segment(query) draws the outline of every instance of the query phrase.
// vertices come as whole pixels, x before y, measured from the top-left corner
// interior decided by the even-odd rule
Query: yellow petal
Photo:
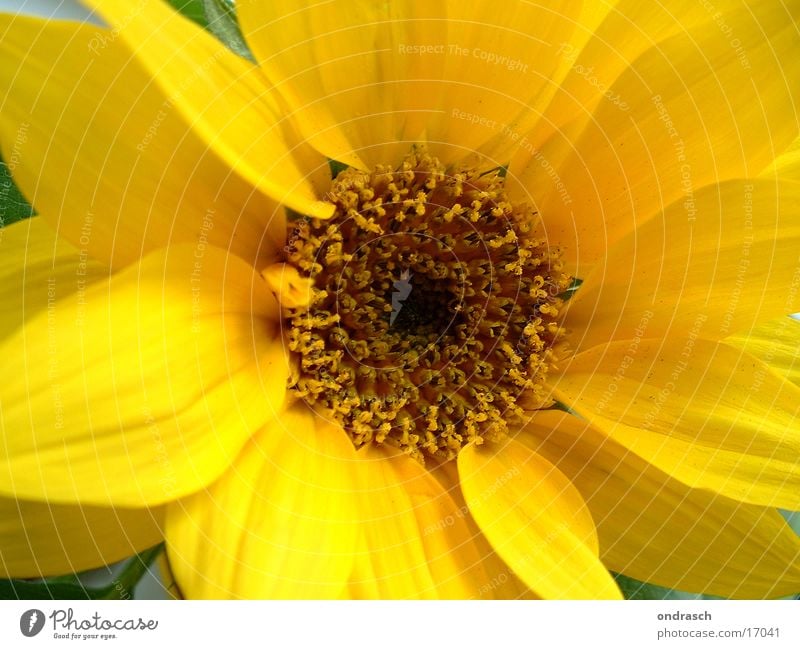
[[[357,166],[399,162],[412,144],[425,137],[434,152],[463,157],[501,132],[503,125],[527,106],[528,101],[545,87],[559,59],[557,45],[570,35],[580,3],[568,0],[551,3],[547,7],[525,3],[487,4],[396,2],[386,3],[350,2],[345,10],[335,3],[304,3],[263,1],[242,3],[237,7],[243,31],[263,70],[288,102],[295,122],[310,141],[329,157]]]
[[[800,247],[800,184],[791,182],[781,183],[760,179],[749,181],[731,181],[701,190],[694,195],[694,214],[688,215],[683,201],[674,204],[611,248],[602,264],[598,264],[569,304],[565,323],[572,331],[572,341],[584,349],[611,339],[656,338],[671,334],[679,337],[692,330],[709,339],[719,339],[755,323],[800,310],[800,291],[796,287],[800,264],[797,251]]]
[[[140,0],[133,11],[128,0],[84,0],[92,8],[113,27],[113,33],[150,75],[205,143],[216,151],[232,170],[274,199],[304,214],[322,217],[331,216],[333,209],[331,205],[317,199],[305,177],[306,171],[297,167],[290,153],[292,142],[285,142],[280,122],[285,118],[257,67],[230,51],[208,32],[160,0]]]
[[[742,350],[762,361],[772,370],[796,385],[800,386],[800,321],[787,315],[758,325],[747,331],[741,331],[725,339],[725,343]]]
[[[228,162],[192,130],[192,122],[179,113],[177,98],[161,89],[113,33],[95,26],[0,14],[0,53],[5,63],[0,68],[0,83],[5,97],[0,118],[0,136],[5,156],[14,158],[14,177],[47,222],[78,249],[118,268],[169,242],[209,242],[240,255],[255,264],[256,257],[270,256],[276,245],[261,242],[266,231],[273,240],[284,237],[282,207],[231,170]]]
[[[284,397],[288,369],[275,322],[277,307],[264,282],[250,266],[218,249],[182,246],[157,253],[81,293],[61,295],[55,287],[52,307],[28,321],[23,328],[0,344],[5,380],[0,398],[0,428],[6,441],[0,457],[0,492],[21,498],[127,506],[157,505],[196,490],[216,478],[231,462],[250,435],[278,412]]]
[[[737,177],[756,176],[798,135],[796,108],[800,99],[800,58],[793,55],[800,47],[800,36],[786,10],[769,5],[758,7],[742,4],[733,10],[715,2],[714,11],[707,13],[700,2],[687,15],[689,25],[632,59],[624,73],[615,79],[620,54],[607,52],[622,43],[642,41],[628,34],[640,30],[638,21],[626,24],[618,19],[618,33],[604,43],[594,40],[576,61],[559,99],[544,115],[575,114],[590,99],[598,105],[578,136],[570,132],[570,143],[554,138],[554,150],[539,146],[541,134],[529,135],[530,144],[511,168],[519,173],[521,187],[534,195],[551,237],[565,247],[567,259],[580,264],[579,274],[603,257],[606,248],[675,201],[686,202],[682,219],[693,214],[692,197],[701,187]],[[670,26],[683,19],[684,2],[660,11],[677,12],[665,24]],[[692,25],[695,16],[706,12],[706,21]],[[564,143],[570,148],[564,159],[558,158]],[[541,161],[549,162],[558,177],[544,168]]]
[[[33,217],[0,229],[0,303],[3,307],[0,317],[0,340],[4,339],[19,328],[26,319],[30,319],[47,307],[53,291],[58,291],[59,295],[84,292],[90,285],[109,274],[105,268],[65,241],[57,238],[54,231],[40,217]]]
[[[596,522],[600,545],[600,556],[609,568],[643,581],[671,588],[726,597],[751,598],[776,597],[796,593],[800,588],[800,539],[775,510],[740,503],[705,490],[688,488],[596,430],[587,422],[566,414],[550,411],[536,413],[517,438],[555,464],[581,493]]]
[[[527,585],[540,596],[550,599],[596,599],[619,598],[620,594],[613,580],[598,558],[598,541],[592,518],[580,494],[564,475],[548,461],[514,440],[510,439],[505,442],[485,448],[468,445],[458,455],[459,476],[466,501],[476,521],[496,551]]]
[[[288,410],[248,443],[230,470],[206,490],[169,505],[167,520],[167,544],[171,566],[181,591],[189,598],[282,598],[326,599],[337,597],[350,574],[357,538],[351,475],[356,459],[351,442],[341,429],[326,422],[299,404]]]
[[[766,506],[800,509],[800,389],[776,375],[755,358],[726,345],[698,339],[693,331],[685,338],[665,340],[621,341],[605,347],[596,347],[571,359],[560,376],[552,375],[555,396],[616,441],[665,472],[689,486],[709,490],[740,501]]]
[[[388,449],[366,448],[359,452],[359,462],[356,466],[357,492],[353,495],[357,501],[361,531],[361,543],[350,582],[350,596],[357,598],[403,599],[462,599],[494,596],[491,580],[503,578],[486,572],[482,561],[483,556],[456,501],[431,473],[417,461]]]
[[[140,552],[161,542],[163,513],[161,509],[144,510],[53,504],[0,498],[0,575],[5,578],[36,578],[77,572],[110,564]]]
[[[432,473],[458,506],[458,511],[468,528],[470,537],[476,546],[481,559],[481,563],[488,580],[478,593],[478,598],[485,599],[539,599],[530,589],[503,560],[494,549],[486,538],[471,514],[464,498],[459,482],[457,463],[449,461],[435,467],[429,467]]]

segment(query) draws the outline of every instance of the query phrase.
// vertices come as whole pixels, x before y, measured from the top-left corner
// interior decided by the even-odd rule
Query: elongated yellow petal
[[[284,117],[257,67],[232,52],[206,31],[159,0],[140,0],[133,10],[128,0],[84,0],[92,8],[113,27],[115,36],[124,43],[129,52],[141,64],[206,144],[215,150],[233,171],[276,200],[304,214],[323,217],[332,215],[332,206],[316,198],[305,178],[305,170],[299,169],[290,154],[292,143],[284,141],[280,123]]]
[[[324,599],[336,597],[342,590],[351,571],[358,530],[355,520],[352,474],[356,459],[352,443],[342,430],[313,415],[302,403],[286,411],[248,444],[228,472],[207,489],[169,506],[167,524],[168,552],[172,569],[183,593],[190,598],[285,598]]]
[[[446,462],[436,467],[431,467],[431,471],[459,508],[458,511],[468,528],[470,536],[476,547],[481,558],[481,564],[487,576],[488,582],[478,591],[478,597],[482,599],[539,599],[531,590],[502,559],[490,544],[471,514],[459,483],[458,471],[456,462]]]
[[[54,231],[39,217],[33,217],[0,229],[0,303],[3,307],[0,317],[0,340],[4,339],[19,328],[26,319],[30,319],[48,307],[55,297],[83,291],[100,279],[108,276],[109,272],[104,266],[90,259],[86,253],[57,238]]]
[[[81,294],[56,295],[55,302],[0,345],[5,380],[0,398],[0,429],[6,441],[0,457],[0,492],[21,498],[127,506],[160,504],[199,489],[216,478],[231,462],[249,436],[277,413],[283,401],[288,370],[275,321],[277,306],[263,281],[250,266],[218,249],[181,246],[156,253]]]
[[[528,115],[538,114],[530,108],[553,84],[553,78],[562,59],[561,46],[572,39],[583,3],[570,0],[557,0],[545,3],[468,3],[452,0],[446,3],[446,29],[438,24],[438,34],[446,53],[440,74],[439,94],[430,96],[429,101],[438,103],[440,110],[430,116],[425,133],[438,155],[446,160],[460,159],[479,149],[487,149],[493,153],[493,163],[505,166],[520,143],[519,137],[524,134],[518,122]],[[451,146],[449,151],[443,147],[444,142]]]
[[[433,153],[446,158],[463,158],[500,132],[547,85],[559,59],[558,45],[570,35],[581,3],[570,0],[541,4],[511,3],[496,5],[455,2],[424,3],[408,1],[385,3],[353,1],[344,9],[336,3],[304,2],[276,2],[265,0],[237,5],[244,34],[265,72],[289,103],[293,118],[312,143],[329,157],[357,166],[399,162],[412,144],[426,138]]]
[[[712,15],[694,0],[676,0],[667,7],[657,3],[643,3],[636,0],[615,0],[611,2],[583,2],[577,15],[569,17],[574,21],[574,28],[568,38],[555,44],[559,60],[551,79],[526,110],[519,113],[502,133],[492,149],[486,151],[489,155],[511,161],[507,183],[518,196],[533,196],[537,201],[552,191],[563,191],[558,170],[565,159],[574,153],[574,142],[592,120],[592,114],[600,102],[607,100],[622,104],[622,100],[607,91],[623,72],[644,52],[672,36],[700,24],[712,22]],[[733,0],[722,0],[714,6],[726,10],[733,4]]]
[[[725,339],[725,343],[742,350],[754,356],[763,362],[773,371],[779,374],[796,385],[800,386],[800,321],[787,315],[756,326],[749,330],[739,332]]]
[[[726,597],[751,598],[775,597],[792,594],[800,590],[800,539],[775,510],[741,503],[705,490],[688,488],[595,429],[587,422],[566,414],[551,411],[533,414],[530,422],[516,438],[558,466],[582,494],[597,525],[601,559],[612,569],[641,580],[671,588]]]
[[[352,3],[345,10],[333,3],[249,2],[236,6],[242,30],[264,73],[286,100],[293,121],[301,133],[316,148],[330,158],[357,167],[365,168],[370,164],[363,160],[377,154],[375,147],[393,142],[417,139],[420,127],[406,131],[402,106],[395,103],[402,94],[402,77],[395,76],[398,61],[414,61],[401,58],[393,49],[393,39],[388,41],[389,29],[379,23],[378,12],[393,14],[396,4],[382,6]]]
[[[681,219],[703,216],[693,197],[701,187],[728,179],[758,175],[798,134],[796,112],[800,97],[800,59],[793,55],[800,46],[794,19],[785,8],[767,4],[755,7],[740,2],[734,9],[715,2],[714,11],[706,11],[702,3],[679,3],[659,10],[676,14],[665,22],[665,30],[683,20],[684,4],[695,4],[687,13],[687,26],[626,63],[630,65],[618,78],[614,77],[630,43],[642,40],[628,35],[641,29],[636,21],[623,24],[627,16],[617,18],[618,33],[610,41],[593,40],[576,61],[554,105],[545,112],[545,122],[551,110],[556,121],[596,103],[593,113],[579,134],[567,130],[568,141],[555,135],[549,146],[540,147],[540,134],[529,135],[530,147],[521,147],[521,160],[516,160],[511,170],[521,174],[520,187],[534,196],[552,237],[565,247],[566,259],[579,265],[580,275],[602,258],[607,247],[676,200],[685,203]],[[647,7],[635,13],[655,12],[651,3],[640,3]],[[692,20],[705,13],[706,20],[693,25]]]
[[[760,179],[749,181],[732,181],[697,192],[694,196],[695,215],[688,216],[683,201],[675,203],[610,249],[605,259],[588,277],[568,306],[565,323],[572,331],[574,344],[584,348],[613,339],[631,339],[642,336],[656,338],[668,335],[681,336],[691,330],[709,339],[719,339],[759,322],[800,310],[800,291],[796,290],[800,263],[797,252],[800,247],[800,184],[791,182],[779,183]]]
[[[785,180],[791,180],[795,182],[800,182],[800,137],[798,137],[765,169],[761,172],[760,176],[780,181]]]
[[[229,163],[193,130],[192,121],[179,112],[176,95],[163,90],[114,34],[95,26],[0,14],[0,54],[5,62],[0,68],[0,85],[5,91],[0,117],[0,143],[5,157],[15,161],[13,176],[47,222],[78,249],[118,268],[169,242],[208,242],[235,252],[255,264],[255,258],[269,257],[285,236],[282,207],[230,169]]]
[[[357,491],[354,496],[358,503],[361,543],[350,582],[350,595],[357,598],[410,599],[463,599],[495,596],[491,581],[500,577],[486,572],[482,561],[483,557],[456,501],[422,465],[409,457],[388,450],[364,449],[359,454],[359,462],[356,466]]]
[[[714,12],[692,0],[674,0],[667,6],[656,3],[643,3],[636,0],[614,0],[610,2],[583,2],[571,37],[558,46],[561,62],[548,91],[538,98],[533,107],[533,114],[519,124],[540,122],[534,126],[534,133],[556,132],[572,122],[580,122],[582,127],[587,124],[598,105],[605,100],[620,104],[623,98],[609,97],[608,90],[630,66],[646,52],[674,36],[714,25]],[[714,5],[714,10],[726,15],[741,7],[735,0],[718,0]]]
[[[163,537],[163,511],[159,508],[148,510],[65,505],[0,498],[0,573],[3,577],[36,578],[77,572],[110,564],[142,551],[161,542]]]
[[[459,476],[466,501],[476,521],[496,551],[526,584],[540,596],[550,599],[592,599],[619,598],[620,594],[613,580],[598,558],[598,541],[591,515],[578,491],[561,472],[548,461],[514,439],[488,448],[482,448],[470,445],[462,449],[458,457]]]
[[[697,339],[691,333],[687,339],[621,341],[580,354],[567,363],[560,376],[552,376],[556,396],[616,441],[690,487],[707,489],[742,502],[794,510],[800,508],[800,389],[776,375],[754,357],[726,345]]]

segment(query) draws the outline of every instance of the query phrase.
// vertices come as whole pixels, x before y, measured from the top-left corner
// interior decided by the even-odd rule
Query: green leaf
[[[136,585],[147,573],[155,560],[164,550],[164,545],[160,544],[143,552],[129,560],[119,575],[112,583],[102,590],[104,594],[103,599],[129,599],[133,597],[133,593]]]
[[[573,278],[571,283],[569,287],[562,293],[556,296],[564,300],[569,300],[579,288],[582,284],[583,280],[579,278]]]
[[[14,579],[16,580],[0,580],[0,599],[6,600],[15,599],[50,600],[72,599],[77,600],[95,599],[90,591],[79,585],[66,583],[36,582]]]
[[[508,171],[508,164],[502,165],[488,170],[488,171],[481,173],[480,176],[484,176],[490,174],[495,173],[501,178],[506,178]]]
[[[779,510],[781,514],[786,520],[790,527],[800,536],[800,512],[792,512],[784,510]]]
[[[233,52],[250,61],[256,63],[255,59],[240,30],[233,3],[227,0],[203,0],[203,5],[208,28],[215,36]]]
[[[639,581],[630,577],[621,574],[611,573],[621,590],[625,599],[634,600],[668,600],[713,599],[709,596],[706,596],[680,591],[670,589]]]
[[[4,227],[13,223],[32,216],[36,213],[31,206],[26,200],[14,182],[7,164],[0,157],[0,227]]]
[[[111,583],[101,587],[87,587],[81,583],[81,575],[67,575],[37,581],[20,579],[0,580],[0,599],[60,600],[61,599],[96,600],[131,599],[136,585],[148,571],[151,564],[163,550],[163,543],[128,560],[118,575]]]
[[[328,162],[331,174],[331,178],[335,179],[340,173],[348,168],[348,165],[332,159],[328,159]]]
[[[81,585],[81,574],[69,574],[53,577],[49,577],[47,580],[48,584],[66,584]]]
[[[545,410],[557,410],[565,412],[569,414],[580,418],[580,415],[568,406],[568,405],[554,399],[553,405],[548,408],[545,408]]]
[[[204,0],[167,0],[167,2],[183,15],[192,20],[205,29],[208,25],[204,8]]]

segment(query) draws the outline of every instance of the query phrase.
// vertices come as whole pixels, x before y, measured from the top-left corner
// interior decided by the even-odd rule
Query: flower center
[[[513,205],[506,199],[502,172],[463,168],[447,169],[423,151],[414,151],[398,169],[380,166],[368,173],[348,168],[337,176],[327,197],[337,208],[331,220],[300,219],[289,222],[287,260],[310,285],[310,303],[288,309],[289,345],[298,362],[291,388],[316,408],[322,407],[345,428],[357,447],[372,442],[390,444],[422,460],[425,456],[450,460],[467,442],[501,438],[523,411],[551,405],[543,385],[561,330],[555,321],[571,278],[562,272],[559,251],[547,246],[531,205]]]

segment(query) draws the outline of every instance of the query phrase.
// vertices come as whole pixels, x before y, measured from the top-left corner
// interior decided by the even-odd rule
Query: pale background
[[[0,0],[0,11],[8,12],[21,13],[49,17],[77,20],[87,20],[89,16],[88,12],[83,8],[74,0]]]

